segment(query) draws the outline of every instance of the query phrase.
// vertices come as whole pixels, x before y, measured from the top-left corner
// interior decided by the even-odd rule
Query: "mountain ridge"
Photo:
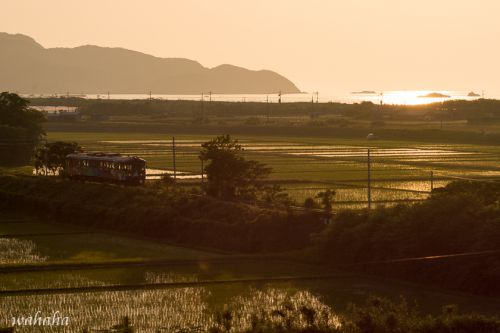
[[[84,45],[72,48],[63,47],[45,48],[29,35],[0,33],[0,91],[14,91],[22,93],[45,94],[70,92],[91,94],[108,92],[119,94],[145,93],[151,91],[156,94],[197,94],[210,91],[222,94],[282,93],[300,93],[295,84],[283,76],[271,70],[252,70],[229,64],[224,64],[211,68],[204,67],[197,61],[184,58],[162,58],[140,52],[119,47],[104,47],[93,45]]]

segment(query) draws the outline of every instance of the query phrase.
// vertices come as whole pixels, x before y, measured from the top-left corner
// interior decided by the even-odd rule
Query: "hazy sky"
[[[389,90],[418,89],[441,90],[485,90],[487,94],[500,95],[500,0],[268,0],[264,1],[222,0],[115,0],[0,0],[0,31],[30,35],[45,47],[70,47],[88,44],[123,47],[162,57],[184,57],[199,61],[204,66],[213,67],[225,62],[253,69],[272,69],[291,79],[302,90],[338,93],[354,90]]]

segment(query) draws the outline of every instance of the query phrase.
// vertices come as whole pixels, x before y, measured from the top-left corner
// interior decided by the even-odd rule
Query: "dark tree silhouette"
[[[35,169],[37,174],[46,174],[44,175],[52,174],[54,175],[59,174],[63,176],[66,157],[69,154],[82,151],[81,147],[75,142],[65,142],[57,141],[59,142],[47,143],[38,147],[35,152],[34,159]]]
[[[318,193],[316,197],[320,199],[321,199],[321,203],[325,212],[330,213],[332,212],[333,206],[334,197],[336,193],[335,190],[331,189],[326,189],[328,190]]]
[[[251,160],[246,160],[242,155],[243,148],[239,145],[237,140],[233,140],[229,135],[223,135],[202,144],[202,149],[200,153],[200,159],[206,162],[204,170],[207,176],[208,181],[206,189],[208,195],[229,199],[241,198],[246,199],[250,199],[255,198],[256,193],[261,187],[259,182],[271,172],[270,168],[259,162]]]
[[[0,157],[0,165],[21,164],[27,164],[37,143],[43,138],[44,134],[42,123],[45,119],[43,114],[28,107],[29,102],[18,95],[13,93],[3,92],[0,95]]]

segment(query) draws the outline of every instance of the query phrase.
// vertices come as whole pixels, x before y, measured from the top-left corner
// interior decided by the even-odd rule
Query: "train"
[[[67,178],[77,180],[84,180],[130,185],[139,185],[144,184],[146,177],[146,161],[136,156],[123,156],[118,153],[113,153],[96,152],[92,153],[73,153],[66,156],[64,174]]]

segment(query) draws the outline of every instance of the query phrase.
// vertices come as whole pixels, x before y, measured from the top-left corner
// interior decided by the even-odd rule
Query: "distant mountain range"
[[[222,65],[212,68],[207,68],[195,61],[182,58],[160,58],[142,53],[121,48],[111,48],[88,45],[74,48],[45,48],[30,37],[19,34],[0,33],[0,91],[10,91],[22,93],[37,94],[69,93],[76,94],[83,93],[90,94],[97,93],[128,94],[153,92],[153,94],[197,94],[210,91],[222,94],[243,94],[288,93],[299,93],[299,89],[288,79],[272,71],[266,70],[254,71],[231,65]]]

